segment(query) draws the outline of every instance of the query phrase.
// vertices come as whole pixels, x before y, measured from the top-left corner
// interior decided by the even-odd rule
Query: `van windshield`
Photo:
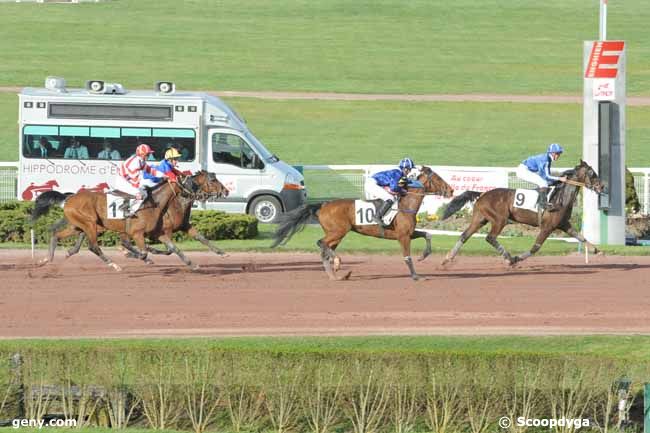
[[[277,162],[278,160],[277,156],[276,156],[266,149],[266,148],[253,134],[246,130],[245,135],[247,139],[256,149],[263,160],[267,162],[272,163]]]

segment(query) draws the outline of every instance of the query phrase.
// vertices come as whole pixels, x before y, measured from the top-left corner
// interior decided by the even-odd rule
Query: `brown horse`
[[[40,264],[45,264],[53,260],[55,250],[59,240],[73,235],[77,235],[83,232],[88,241],[89,249],[108,265],[120,272],[120,267],[103,254],[97,243],[97,234],[106,230],[118,232],[124,246],[146,262],[150,263],[145,250],[145,234],[153,232],[161,226],[161,220],[171,200],[181,194],[186,193],[185,188],[179,183],[166,181],[153,188],[146,202],[138,211],[136,217],[126,219],[108,218],[106,194],[97,192],[81,191],[73,195],[52,191],[43,194],[37,198],[32,216],[33,220],[46,213],[51,206],[65,202],[64,207],[64,218],[53,225],[48,258],[42,260]],[[206,172],[200,172],[194,175],[197,184],[204,185],[205,192],[216,193],[223,187],[214,176]],[[137,249],[130,243],[129,238],[133,238],[137,244]]]
[[[553,212],[544,212],[539,233],[532,248],[527,252],[519,256],[512,257],[498,241],[497,237],[510,220],[532,226],[539,227],[537,212],[520,208],[514,207],[516,190],[512,189],[500,188],[488,191],[482,194],[474,191],[467,191],[452,200],[449,204],[442,218],[447,218],[455,213],[467,203],[475,201],[472,218],[470,225],[461,235],[456,244],[443,261],[443,265],[453,260],[464,243],[477,231],[487,223],[491,223],[491,229],[485,240],[499,252],[510,265],[523,261],[539,250],[544,242],[555,229],[559,229],[576,238],[597,253],[596,247],[585,239],[581,234],[574,229],[570,222],[573,205],[580,186],[584,186],[598,193],[602,192],[603,186],[595,171],[586,162],[582,161],[576,167],[563,173],[569,180],[565,183],[560,183],[556,188],[550,200],[555,206],[557,210]]]
[[[274,236],[273,247],[286,242],[297,232],[301,230],[313,216],[317,216],[321,226],[325,232],[325,236],[317,242],[321,252],[321,257],[325,271],[332,280],[348,279],[350,272],[341,278],[336,273],[340,265],[340,260],[334,251],[347,233],[353,231],[368,236],[398,240],[401,246],[404,259],[414,280],[420,279],[415,271],[410,254],[410,247],[411,239],[425,237],[427,246],[421,260],[431,253],[430,235],[420,231],[416,231],[416,215],[426,194],[438,194],[447,197],[452,197],[453,189],[439,176],[428,167],[422,167],[417,179],[420,183],[407,187],[407,192],[399,201],[398,207],[399,212],[389,227],[384,228],[377,224],[363,225],[356,225],[355,208],[355,200],[347,199],[341,199],[319,204],[305,205],[282,216],[277,230]]]
[[[224,255],[223,251],[211,244],[208,239],[200,233],[191,225],[190,216],[194,201],[204,201],[213,196],[220,197],[226,197],[229,192],[217,179],[214,173],[200,172],[193,176],[188,176],[182,179],[183,193],[171,199],[163,214],[162,225],[156,226],[154,232],[147,232],[146,236],[149,240],[162,242],[166,246],[166,251],[161,251],[149,246],[145,247],[147,251],[153,254],[160,254],[169,255],[174,252],[186,265],[197,269],[199,265],[193,266],[191,261],[171,240],[174,233],[181,231],[186,233],[206,246],[215,254]],[[85,236],[84,233],[80,233],[79,237],[74,247],[68,251],[67,258],[77,253]],[[127,257],[141,258],[139,254],[123,242],[124,246],[128,249]]]

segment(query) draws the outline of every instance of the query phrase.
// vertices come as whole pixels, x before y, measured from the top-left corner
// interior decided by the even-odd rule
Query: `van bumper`
[[[307,197],[307,193],[306,189],[297,190],[295,189],[283,189],[280,193],[281,198],[283,206],[285,211],[290,211],[299,207],[305,203]]]

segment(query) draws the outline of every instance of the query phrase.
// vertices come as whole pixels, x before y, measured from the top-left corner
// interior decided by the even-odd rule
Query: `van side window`
[[[242,168],[249,169],[259,169],[263,168],[263,164],[257,155],[243,139],[236,135],[225,133],[215,133],[212,137],[212,153],[214,162],[232,165]]]
[[[41,159],[98,160],[124,160],[133,154],[138,144],[145,143],[150,145],[155,152],[150,157],[151,161],[163,159],[166,151],[173,146],[181,153],[180,162],[193,161],[196,157],[196,143],[195,130],[188,128],[162,128],[140,127],[98,126],[26,125],[23,130],[23,157]]]

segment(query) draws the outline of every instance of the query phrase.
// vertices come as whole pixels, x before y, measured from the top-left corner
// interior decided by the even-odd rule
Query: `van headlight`
[[[302,177],[303,176],[299,176],[292,173],[288,173],[286,176],[284,184],[284,189],[293,189],[297,190],[300,189],[304,189],[304,181]]]

